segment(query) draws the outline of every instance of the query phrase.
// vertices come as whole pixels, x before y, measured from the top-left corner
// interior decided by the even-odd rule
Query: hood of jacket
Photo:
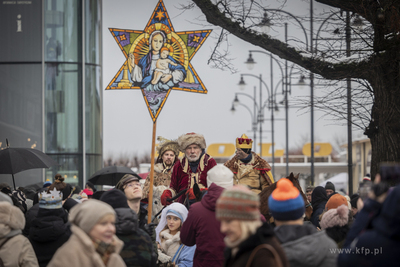
[[[291,266],[302,266],[306,267],[321,266],[335,266],[336,255],[330,250],[337,248],[337,244],[331,239],[327,235],[325,231],[316,231],[314,226],[308,225],[303,225],[301,226],[291,226],[279,227],[276,230],[276,236],[281,242]],[[286,242],[282,242],[282,240],[287,240]],[[331,265],[326,263],[331,262]]]
[[[372,224],[374,229],[381,234],[389,238],[393,239],[400,240],[400,204],[399,206],[400,200],[400,186],[395,187],[388,195],[382,206],[381,212],[378,217],[373,220]]]
[[[204,195],[201,201],[201,204],[207,209],[211,211],[215,211],[216,202],[222,193],[224,189],[224,188],[219,186],[214,183],[212,183],[210,187],[208,189],[207,194]]]
[[[117,208],[115,209],[116,215],[116,220],[115,224],[116,232],[117,235],[127,235],[132,234],[137,232],[138,226],[138,217],[136,213],[132,210],[129,208]]]
[[[59,209],[43,209],[39,208],[38,216],[31,222],[29,233],[29,239],[38,242],[49,242],[57,240],[61,236],[67,233],[70,233],[68,221],[68,216],[63,208]]]

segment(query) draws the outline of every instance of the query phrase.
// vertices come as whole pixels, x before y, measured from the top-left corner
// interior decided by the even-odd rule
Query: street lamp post
[[[241,74],[241,79],[238,85],[242,87],[241,88],[247,84],[244,81],[243,76],[249,76],[258,79],[260,84],[260,92],[259,94],[260,98],[257,115],[257,124],[260,124],[259,131],[260,129],[260,155],[262,158],[262,124],[264,120],[264,108],[267,108],[271,110],[271,126],[272,148],[272,175],[275,175],[274,171],[275,163],[274,153],[275,149],[274,138],[274,112],[277,108],[276,100],[275,98],[277,90],[270,89],[263,79],[261,74],[258,76],[251,74]],[[266,104],[263,105],[262,96],[262,85],[264,85],[267,91],[268,95],[267,99]],[[246,94],[242,94],[247,96],[252,99],[255,106],[257,105],[256,99]],[[243,93],[237,93],[238,95]],[[273,85],[273,83],[270,84]]]
[[[250,113],[252,120],[252,124],[253,138],[255,145],[256,143],[257,138],[256,136],[257,130],[258,120],[257,116],[259,108],[255,99],[256,99],[256,87],[254,87],[254,93],[253,97],[247,94],[243,93],[236,93],[233,102],[231,110],[233,114],[236,111],[235,106],[240,105],[246,108]],[[239,102],[238,95],[243,95],[249,98],[253,101],[253,114],[251,111],[247,106]],[[244,83],[241,85],[245,85],[243,78],[240,81]],[[256,150],[254,147],[254,151],[256,152]]]

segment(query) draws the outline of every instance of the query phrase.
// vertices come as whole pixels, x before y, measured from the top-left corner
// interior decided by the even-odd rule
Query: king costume
[[[253,141],[244,134],[241,137],[236,139],[236,148],[242,149],[249,156],[244,159],[239,159],[237,155],[236,155],[231,159],[224,164],[228,168],[234,173],[234,185],[241,184],[248,186],[254,193],[258,194],[264,189],[273,183],[274,181],[271,171],[271,166],[263,159],[255,153],[251,151]]]
[[[153,186],[164,186],[169,187],[171,182],[171,176],[174,164],[179,162],[178,156],[180,151],[179,150],[179,146],[177,141],[171,140],[166,139],[161,137],[157,137],[160,142],[157,148],[158,154],[157,162],[154,167],[154,171]],[[172,165],[168,166],[163,162],[162,157],[166,151],[171,151],[175,154],[175,158]],[[143,188],[142,199],[148,198],[149,191],[150,187],[150,172],[147,177]]]
[[[170,188],[169,189],[173,197],[178,193],[185,189],[193,189],[194,184],[198,184],[200,189],[207,188],[207,172],[213,167],[217,165],[216,161],[209,155],[205,153],[206,143],[203,135],[195,133],[189,133],[179,137],[178,142],[181,152],[185,153],[186,148],[190,145],[195,144],[199,146],[203,150],[199,159],[195,162],[189,162],[186,156],[180,162],[175,164],[172,172]],[[184,203],[186,196],[185,194],[177,198],[176,202]]]

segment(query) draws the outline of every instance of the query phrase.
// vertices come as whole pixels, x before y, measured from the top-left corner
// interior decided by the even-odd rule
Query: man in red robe
[[[161,197],[161,201],[164,206],[171,203],[166,200],[173,197],[184,189],[188,189],[188,192],[179,197],[176,201],[182,203],[186,200],[194,199],[193,188],[194,184],[198,185],[200,189],[207,188],[207,172],[216,165],[216,161],[209,155],[205,153],[206,143],[203,135],[195,133],[188,133],[177,138],[180,150],[185,154],[185,156],[180,163],[175,164],[172,172],[170,188],[164,191]]]

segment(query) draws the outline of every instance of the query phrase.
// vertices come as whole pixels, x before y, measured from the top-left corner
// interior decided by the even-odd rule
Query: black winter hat
[[[121,191],[117,189],[112,189],[102,194],[100,200],[108,204],[114,208],[112,209],[121,208],[129,208],[125,194]]]
[[[359,195],[357,194],[353,194],[351,197],[350,203],[351,203],[352,208],[357,208],[357,202],[359,198]]]
[[[330,189],[334,191],[335,193],[335,187],[333,183],[329,181],[328,181],[325,186],[325,189]]]

